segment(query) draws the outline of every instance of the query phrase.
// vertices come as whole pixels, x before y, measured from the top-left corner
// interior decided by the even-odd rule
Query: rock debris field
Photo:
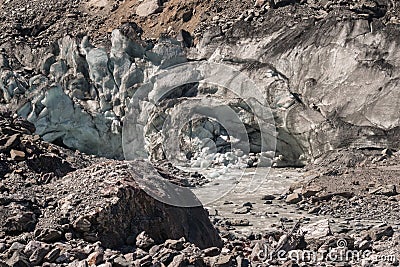
[[[101,266],[198,267],[294,266],[399,266],[400,253],[400,4],[393,0],[247,0],[241,1],[205,0],[100,0],[50,1],[0,0],[0,267],[60,266],[77,267]]]

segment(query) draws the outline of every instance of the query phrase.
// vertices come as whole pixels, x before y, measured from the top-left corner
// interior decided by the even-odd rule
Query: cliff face
[[[239,18],[225,18],[223,10],[219,17],[207,22],[209,29],[193,40],[189,33],[182,32],[174,39],[165,36],[158,41],[143,41],[141,29],[134,23],[126,24],[111,34],[111,45],[107,48],[94,47],[87,37],[81,38],[64,37],[48,48],[38,48],[31,45],[18,45],[11,51],[7,45],[1,56],[0,102],[35,124],[38,133],[44,140],[58,143],[89,153],[115,158],[124,158],[123,145],[129,145],[131,150],[140,145],[134,159],[148,154],[156,160],[166,156],[161,147],[168,139],[162,128],[168,116],[182,112],[178,105],[186,105],[184,110],[190,114],[197,105],[195,99],[205,99],[210,95],[235,112],[241,121],[248,138],[248,152],[271,151],[276,147],[277,165],[300,165],[319,156],[330,149],[342,147],[399,147],[399,74],[399,31],[394,3],[381,2],[359,5],[349,3],[340,5],[334,1],[325,7],[315,3],[260,2],[254,10],[245,10]],[[249,96],[240,94],[253,89],[242,83],[239,95],[219,87],[205,86],[205,74],[195,68],[192,74],[174,73],[178,90],[154,102],[151,96],[171,85],[168,79],[155,80],[156,75],[168,68],[188,61],[203,64],[219,63],[235,69],[248,76],[258,88],[259,92],[249,94],[273,116],[273,121],[248,103]],[[188,136],[188,131],[200,140],[207,138],[215,142],[215,152],[224,153],[229,142],[222,140],[228,133],[221,123],[208,123],[204,121],[192,129],[186,129],[183,135]],[[262,137],[263,125],[276,124],[277,141]],[[126,128],[127,138],[122,139],[125,118],[138,123]],[[135,104],[136,93],[144,90],[147,96]],[[272,127],[267,129],[268,136],[274,136]],[[194,80],[188,76],[199,73]],[[223,84],[232,86],[234,81]]]

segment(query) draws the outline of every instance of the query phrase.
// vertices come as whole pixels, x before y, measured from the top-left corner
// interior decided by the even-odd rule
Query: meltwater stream
[[[279,200],[280,196],[288,191],[291,184],[301,180],[302,172],[298,169],[282,169],[260,168],[236,169],[209,169],[192,169],[185,168],[184,171],[197,171],[212,181],[205,185],[192,190],[209,211],[210,216],[219,216],[229,220],[249,220],[249,225],[240,226],[242,232],[260,232],[268,228],[273,224],[279,223],[281,218],[286,218],[294,222],[305,217],[310,217],[305,211],[299,212],[295,206],[286,204],[283,200]],[[243,204],[249,202],[252,204],[252,208],[248,213],[240,214],[235,213],[235,210],[242,208]],[[277,198],[270,204],[264,204],[266,201],[261,199],[266,195],[273,195]],[[255,181],[259,182],[255,191],[249,192],[249,184]],[[317,221],[319,218],[313,215],[311,221]],[[220,173],[219,177],[213,177],[216,172]]]
[[[310,214],[305,210],[296,209],[296,205],[289,205],[280,197],[288,191],[291,184],[304,180],[302,169],[286,168],[271,168],[227,169],[224,172],[219,169],[184,169],[187,171],[196,171],[204,175],[212,181],[205,185],[192,190],[209,212],[211,218],[218,218],[236,223],[231,229],[240,234],[262,233],[283,223],[289,229],[297,222],[301,220],[303,225],[327,219],[329,220],[332,232],[338,232],[349,223],[345,218],[337,218],[327,215],[318,215]],[[262,181],[256,191],[252,192],[248,192],[248,184],[257,179]],[[367,228],[380,222],[372,220],[361,220],[353,223],[359,223]],[[237,211],[243,208],[243,204],[250,202],[252,206],[250,211],[243,213],[237,213]],[[267,204],[263,198],[266,194],[275,196],[275,200]],[[214,172],[222,173],[219,177],[213,178]]]

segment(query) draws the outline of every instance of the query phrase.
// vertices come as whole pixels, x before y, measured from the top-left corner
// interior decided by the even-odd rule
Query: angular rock
[[[136,237],[136,245],[138,248],[145,249],[145,250],[149,248],[154,245],[154,241],[147,233],[143,231]]]
[[[176,256],[175,256],[173,260],[168,266],[169,267],[184,267],[189,265],[189,260],[183,255],[178,255]]]
[[[220,255],[222,256],[218,256],[214,266],[223,267],[229,267],[233,265],[233,263],[234,257],[231,255]]]
[[[296,193],[291,193],[293,194],[288,195],[286,198],[285,202],[289,204],[296,204],[298,203],[302,200],[302,196],[300,194]]]
[[[235,220],[231,220],[230,223],[231,226],[249,226],[250,224],[249,220],[245,219],[233,219]]]
[[[0,149],[5,151],[9,151],[10,149],[15,147],[19,144],[20,140],[20,134],[14,134],[8,138],[6,142],[3,146],[0,146]]]
[[[246,214],[250,212],[251,210],[251,208],[247,206],[245,206],[234,210],[233,213],[236,214]]]
[[[301,193],[303,197],[308,198],[309,198],[316,195],[317,194],[322,191],[322,188],[317,186],[312,186],[314,187],[307,187],[303,189]]]
[[[262,198],[262,200],[274,200],[277,198],[273,195],[264,195]]]
[[[52,242],[59,241],[62,237],[62,232],[58,230],[54,229],[41,229],[39,228],[35,230],[36,238],[41,241],[46,242]]]
[[[10,252],[20,251],[20,252],[25,250],[25,245],[18,242],[13,242],[9,249]],[[33,249],[32,243],[28,248],[27,252],[29,253],[30,251],[32,247]]]
[[[51,263],[55,261],[59,256],[61,252],[61,249],[59,248],[55,248],[49,252],[45,257],[46,258],[44,258],[46,262],[50,262]]]
[[[155,13],[159,10],[160,6],[159,4],[159,0],[146,0],[140,4],[137,8],[136,10],[136,14],[142,17],[146,17]]]
[[[184,247],[185,241],[184,239],[176,240],[170,240],[170,239],[165,241],[164,246],[171,249],[179,251],[183,249]]]
[[[162,243],[167,239],[179,239],[183,237],[189,242],[193,243],[202,248],[215,246],[220,247],[222,243],[221,239],[209,220],[206,211],[202,208],[200,203],[189,189],[182,189],[180,195],[173,191],[164,191],[160,188],[155,187],[158,181],[163,185],[164,181],[153,168],[150,164],[143,161],[123,162],[106,161],[88,168],[76,171],[64,177],[45,186],[45,190],[53,196],[55,202],[62,203],[54,209],[50,209],[43,212],[43,217],[39,219],[37,230],[46,225],[46,228],[57,227],[54,223],[55,219],[64,213],[68,221],[74,222],[73,226],[77,228],[76,234],[89,242],[100,241],[107,247],[117,247],[125,244],[128,237],[137,235],[145,231],[157,243]],[[192,201],[200,206],[188,208],[172,206],[162,203],[160,196],[166,195],[184,201]],[[66,214],[63,210],[67,199],[79,199],[78,202],[66,202],[72,207]],[[176,223],[176,218],[179,218],[179,223]],[[64,188],[58,191],[57,188]]]
[[[384,156],[389,156],[389,157],[393,155],[393,151],[391,149],[385,148],[387,149],[382,150],[381,154]]]
[[[45,258],[45,257],[50,250],[50,246],[48,245],[46,245],[36,249],[29,258],[29,260],[32,264],[36,266],[41,264]]]
[[[29,257],[34,253],[34,251],[40,248],[44,247],[45,244],[41,242],[36,241],[32,240],[34,241],[30,241],[25,247],[24,250],[24,254]]]
[[[27,258],[19,252],[15,251],[17,252],[14,252],[11,258],[6,261],[7,266],[12,267],[30,267],[32,266]]]
[[[322,209],[318,206],[314,207],[311,207],[308,211],[309,214],[316,214]]]
[[[220,251],[220,249],[216,247],[210,247],[212,248],[208,248],[204,250],[203,251],[204,255],[207,257],[213,257],[219,255]]]
[[[304,233],[305,233],[304,237],[307,243],[308,242],[314,242],[319,240],[332,234],[330,227],[329,221],[330,220],[327,219],[306,225],[304,225],[299,229]]]
[[[254,6],[257,7],[261,7],[268,1],[266,0],[256,0]]]
[[[274,0],[270,2],[274,3],[273,4],[273,7],[276,8],[283,7],[287,5],[298,3],[301,1],[299,0]]]
[[[371,250],[372,246],[372,242],[368,240],[364,240],[359,243],[358,244],[357,249],[361,251]]]
[[[17,232],[32,231],[37,223],[37,219],[36,214],[30,211],[21,211],[17,214],[9,217],[5,216],[1,219],[6,219],[6,221],[3,228],[5,232]],[[2,211],[1,209],[0,212]]]
[[[244,207],[247,207],[252,208],[253,207],[251,202],[246,202],[245,203],[244,202],[242,206]]]
[[[154,256],[155,259],[161,263],[165,265],[167,265],[171,263],[173,261],[174,257],[178,255],[178,252],[177,252],[173,250],[164,248],[164,249],[159,252],[157,256]]]
[[[128,262],[125,257],[122,256],[116,257],[113,261],[114,266],[119,267],[127,267],[131,265],[129,264],[133,264]]]
[[[134,266],[151,266],[152,264],[152,257],[149,255],[148,255],[144,257],[136,260],[134,262]]]
[[[86,216],[80,216],[73,224],[73,228],[74,226],[75,230],[82,232],[89,232],[90,230],[91,224],[89,220],[84,217]]]
[[[7,248],[6,244],[4,243],[0,243],[0,253],[3,253]]]
[[[381,240],[384,236],[389,237],[393,236],[394,232],[392,226],[380,226],[372,228],[369,232],[370,237],[371,235],[372,240],[377,241]]]
[[[371,194],[378,195],[382,195],[387,196],[389,197],[398,195],[397,189],[396,185],[383,185],[379,187],[370,191]]]
[[[10,152],[11,159],[14,160],[20,160],[18,161],[24,160],[26,156],[25,152],[17,150],[12,149]]]
[[[104,252],[102,251],[96,251],[94,252],[88,256],[87,261],[89,265],[90,266],[94,265],[98,265],[102,263],[104,258]]]

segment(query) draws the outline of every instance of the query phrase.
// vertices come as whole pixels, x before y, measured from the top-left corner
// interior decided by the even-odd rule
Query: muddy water
[[[302,180],[303,169],[280,169],[258,168],[256,169],[226,169],[223,171],[214,169],[202,170],[198,169],[196,170],[210,179],[210,183],[202,187],[194,189],[193,191],[209,211],[211,219],[216,218],[232,221],[248,220],[249,225],[245,226],[232,226],[231,230],[238,234],[261,233],[273,228],[277,225],[282,225],[281,220],[283,219],[283,225],[290,229],[295,223],[301,219],[305,219],[302,224],[310,223],[329,218],[332,231],[337,233],[342,229],[350,227],[359,231],[367,229],[381,222],[378,221],[356,221],[351,218],[334,218],[330,216],[318,216],[309,214],[305,211],[297,209],[295,205],[289,205],[280,197],[287,192],[291,184]],[[247,201],[251,203],[252,207],[249,212],[242,214],[235,213],[235,211],[240,210]],[[266,201],[261,199],[266,195],[274,195],[276,198],[272,200],[272,204],[265,204]],[[258,185],[257,190],[250,192],[249,184],[254,183],[255,180]],[[213,177],[216,171],[223,173],[218,177]]]
[[[310,218],[310,221],[316,221],[322,218],[313,216],[304,211],[300,212],[294,205],[288,205],[284,201],[279,199],[289,188],[291,184],[301,180],[302,172],[300,169],[279,169],[261,168],[253,169],[249,169],[226,169],[221,172],[221,169],[195,170],[201,173],[211,180],[209,184],[193,190],[193,191],[209,211],[211,217],[218,216],[231,221],[248,220],[250,225],[246,226],[234,226],[235,230],[244,234],[252,232],[262,232],[274,226],[274,224],[281,224],[279,220],[287,218],[290,221],[284,224],[289,227],[302,218]],[[247,201],[251,203],[252,207],[249,212],[242,214],[236,214],[235,211],[240,210]],[[265,204],[265,200],[261,199],[266,195],[274,195],[276,199],[272,200],[272,204]],[[217,177],[214,177],[216,172],[224,173]],[[189,170],[194,172],[194,169]]]

